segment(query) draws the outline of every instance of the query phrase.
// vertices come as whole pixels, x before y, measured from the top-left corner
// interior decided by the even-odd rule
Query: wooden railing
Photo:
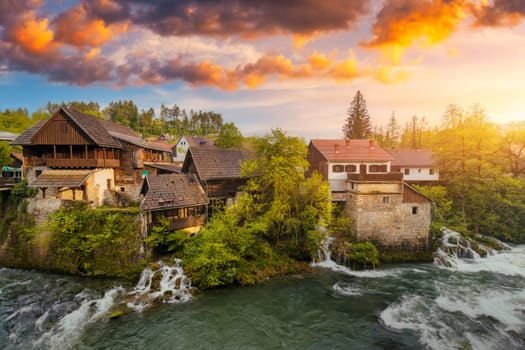
[[[388,181],[403,181],[403,174],[396,172],[392,172],[390,173],[370,173],[348,174],[347,176],[347,180],[364,182],[371,181],[369,182]]]
[[[45,165],[49,167],[62,168],[115,168],[120,167],[120,160],[116,159],[45,159]]]
[[[0,177],[0,187],[11,187],[16,183],[20,183],[22,180],[22,178],[16,177],[10,177],[8,178]]]
[[[190,217],[179,219],[167,219],[170,223],[169,230],[174,231],[192,227],[200,226],[206,224],[206,215],[201,215],[199,216]],[[150,232],[155,224],[150,222],[147,226],[148,232]]]

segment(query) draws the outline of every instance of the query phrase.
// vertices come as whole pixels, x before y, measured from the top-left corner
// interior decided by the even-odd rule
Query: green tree
[[[350,106],[347,111],[347,118],[343,127],[343,132],[346,139],[362,139],[367,138],[372,135],[372,130],[370,121],[370,117],[367,109],[366,102],[363,96],[359,90],[358,90],[352,101]]]
[[[219,133],[215,141],[215,145],[222,148],[242,148],[243,137],[241,133],[235,125],[235,124],[230,122],[224,124],[220,129]]]

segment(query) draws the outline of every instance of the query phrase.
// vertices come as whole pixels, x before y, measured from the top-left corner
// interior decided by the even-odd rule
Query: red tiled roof
[[[349,140],[339,139],[317,139],[311,140],[311,144],[329,161],[387,161],[392,160],[391,155],[377,145],[373,140],[353,139]]]
[[[408,167],[432,167],[434,164],[434,160],[433,155],[431,150],[427,149],[391,149],[387,151],[393,158],[391,166]]]

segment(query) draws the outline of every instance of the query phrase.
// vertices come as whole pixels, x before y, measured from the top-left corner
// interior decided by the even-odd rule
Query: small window
[[[351,165],[346,165],[345,168],[345,172],[348,173],[354,173],[358,170],[357,169],[356,165],[350,164]]]
[[[435,170],[432,168],[429,169],[429,174],[432,175],[436,174],[435,173]]]
[[[422,170],[420,169],[418,169],[418,173],[421,173]]]
[[[383,204],[388,204],[389,202],[389,197],[385,196],[384,198],[383,196]]]
[[[333,165],[332,171],[335,173],[340,173],[344,172],[344,166],[342,165]]]
[[[412,207],[412,214],[416,215],[418,211],[418,207]]]
[[[123,192],[125,192],[125,187],[120,187],[120,191]]]
[[[410,173],[410,169],[409,168],[405,168],[404,170],[404,174],[407,175],[411,174]]]
[[[386,172],[387,170],[387,165],[380,165],[374,164],[376,165],[371,165],[369,166],[369,170],[371,173],[375,173]]]

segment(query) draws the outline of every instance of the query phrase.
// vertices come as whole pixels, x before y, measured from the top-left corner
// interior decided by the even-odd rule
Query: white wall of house
[[[189,148],[189,144],[185,137],[183,136],[182,136],[174,147],[176,151],[174,152],[173,153],[173,161],[179,162],[183,162],[186,156],[186,154]]]
[[[330,186],[332,192],[340,192],[346,190],[346,186],[347,174],[350,173],[356,174],[360,173],[360,165],[365,164],[367,168],[366,172],[371,174],[384,173],[390,173],[390,162],[374,162],[368,163],[346,162],[328,162],[328,179]],[[375,171],[374,166],[386,166],[386,171]],[[343,171],[336,171],[341,169]]]
[[[439,181],[439,173],[437,169],[428,167],[405,167],[400,169],[403,174],[404,181]]]

